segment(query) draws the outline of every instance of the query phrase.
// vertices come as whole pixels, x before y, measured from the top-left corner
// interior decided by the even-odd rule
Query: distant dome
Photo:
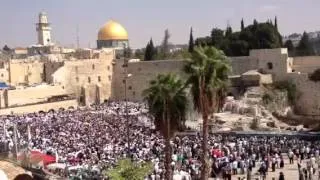
[[[111,20],[112,21],[107,22],[99,31],[98,36],[98,40],[128,40],[128,36],[127,32],[124,27],[120,24],[116,22]]]

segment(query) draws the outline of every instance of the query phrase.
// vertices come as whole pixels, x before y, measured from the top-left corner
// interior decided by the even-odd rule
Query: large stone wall
[[[155,61],[151,61],[131,62],[128,63],[127,73],[133,75],[127,79],[127,99],[134,101],[141,101],[143,98],[142,94],[143,90],[149,86],[149,82],[155,78],[159,74],[170,73],[174,73],[180,76],[184,76],[182,70],[185,61],[179,60],[159,60]],[[123,67],[123,60],[117,60],[114,66],[114,71],[112,93],[112,99],[119,100],[124,100],[125,94],[125,88],[124,79],[125,71]]]
[[[53,84],[59,84],[65,87],[68,93],[74,93],[80,100],[80,96],[83,96],[84,100],[83,104],[89,105],[93,103],[99,103],[109,99],[111,95],[111,87],[113,72],[113,62],[114,56],[113,52],[106,52],[97,59],[70,60],[64,62],[64,65],[57,69],[53,74]]]
[[[295,73],[291,73],[287,75],[287,79],[292,81],[295,83],[298,93],[298,98],[296,101],[296,105],[295,109],[297,114],[302,115],[320,118],[320,92],[319,94],[320,86],[320,82],[314,82],[309,80],[308,75],[308,74]]]
[[[47,100],[47,98],[54,96],[62,95],[66,95],[68,94],[65,89],[61,86],[41,85],[40,86],[32,87],[25,88],[12,90],[8,90],[8,106],[24,105],[26,104],[37,103],[42,102]]]
[[[64,101],[61,101],[48,103],[44,103],[32,105],[23,106],[11,108],[0,109],[0,115],[13,114],[22,114],[36,112],[42,111],[47,112],[50,110],[58,110],[61,108],[67,109],[70,107],[77,108],[78,106],[77,100],[68,100]]]
[[[42,83],[44,78],[44,63],[39,61],[34,61],[16,60],[11,60],[10,63],[10,84],[13,85],[17,85],[24,84],[29,85]]]
[[[258,68],[258,60],[257,58],[253,58],[249,56],[244,56],[242,57],[231,57],[229,58],[232,68],[232,75],[240,75],[250,70],[253,70]]]
[[[315,70],[319,68],[320,68],[320,56],[305,56],[301,57],[295,57],[293,58],[293,62],[292,69],[296,72],[307,73],[311,73]]]

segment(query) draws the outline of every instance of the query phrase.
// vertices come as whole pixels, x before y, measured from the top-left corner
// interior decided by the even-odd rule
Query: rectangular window
[[[96,69],[95,68],[95,65],[93,63],[92,65],[92,70]]]
[[[101,82],[101,78],[102,77],[98,76],[98,82]]]
[[[76,78],[76,82],[79,82],[79,78],[77,76]]]
[[[88,83],[91,83],[91,79],[92,78],[88,77]]]

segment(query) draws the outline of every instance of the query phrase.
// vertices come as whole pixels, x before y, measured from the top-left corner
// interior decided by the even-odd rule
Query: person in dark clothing
[[[276,164],[275,162],[272,162],[272,172],[275,172]]]
[[[285,180],[283,172],[280,172],[279,179],[280,180]]]
[[[282,169],[284,166],[284,162],[283,158],[281,158],[280,163],[280,168]]]

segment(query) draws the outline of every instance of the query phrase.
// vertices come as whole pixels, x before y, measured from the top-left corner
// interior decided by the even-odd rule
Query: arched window
[[[270,62],[268,62],[267,65],[268,69],[271,70],[273,69],[273,64]]]

